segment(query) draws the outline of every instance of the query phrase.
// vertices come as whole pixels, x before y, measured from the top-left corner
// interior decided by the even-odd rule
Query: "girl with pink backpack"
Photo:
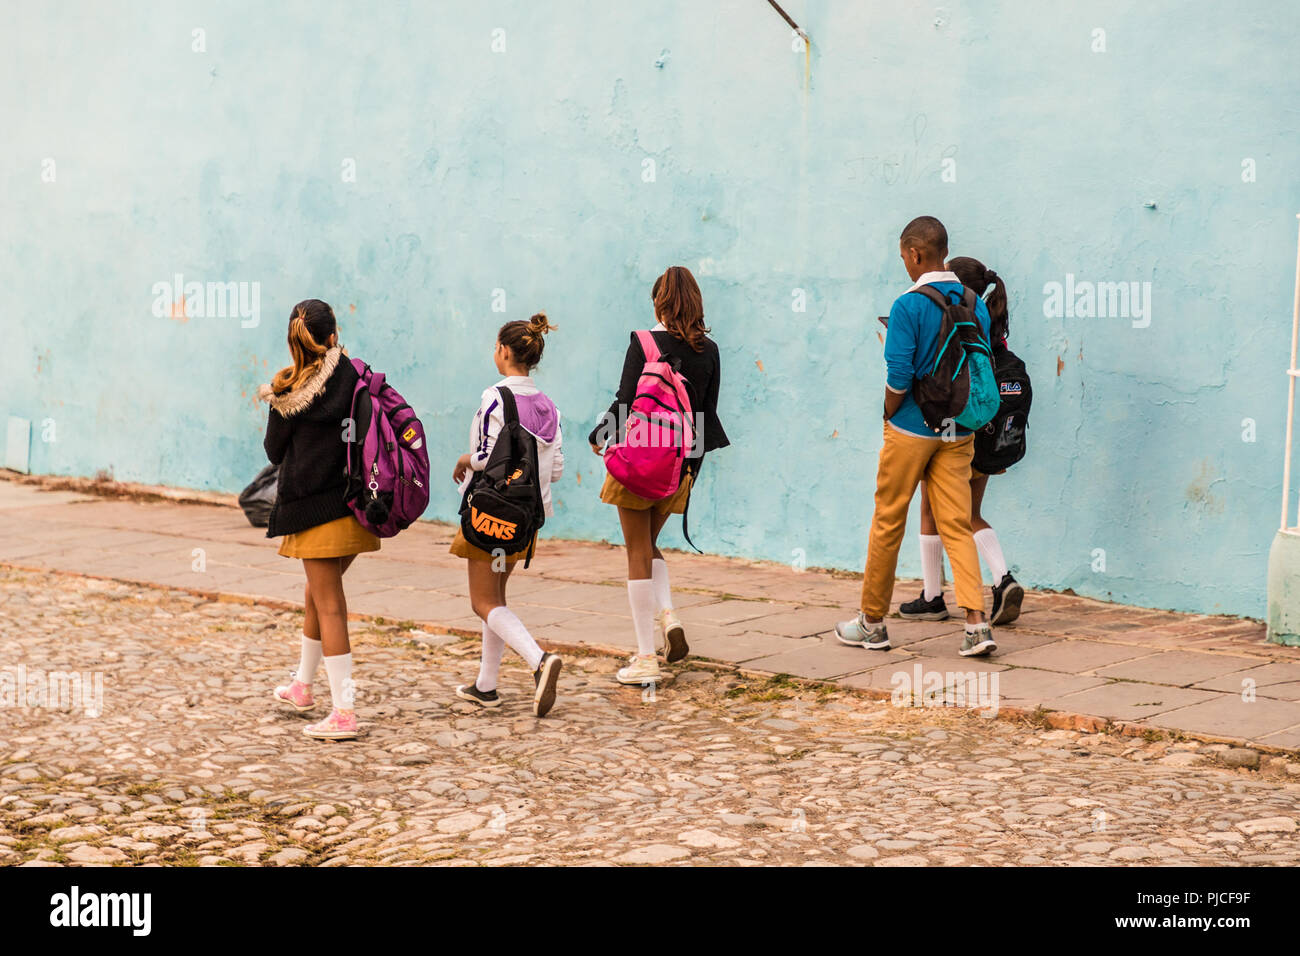
[[[656,645],[662,638],[667,663],[679,661],[689,653],[685,630],[673,608],[668,568],[656,539],[671,514],[682,514],[684,534],[690,495],[706,453],[730,444],[717,415],[720,375],[720,353],[704,323],[701,291],[690,270],[674,265],[655,281],[651,295],[657,323],[651,330],[632,333],[615,401],[588,437],[594,453],[604,456],[607,472],[600,499],[617,507],[628,560],[628,594],[638,650],[615,677],[622,684],[651,685],[660,679]]]
[[[270,405],[264,447],[270,462],[279,466],[277,493],[269,518],[267,537],[284,536],[278,554],[302,560],[307,581],[300,661],[291,683],[274,688],[274,700],[300,713],[313,709],[312,680],[323,659],[331,691],[332,710],[324,720],[304,727],[306,736],[323,739],[355,739],[360,731],[353,705],[352,667],[343,576],[359,553],[380,550],[380,539],[360,524],[346,501],[348,444],[339,439],[352,408],[358,373],[339,345],[334,313],[327,303],[312,298],[296,305],[291,314],[287,341],[293,361],[259,389],[259,397]]]

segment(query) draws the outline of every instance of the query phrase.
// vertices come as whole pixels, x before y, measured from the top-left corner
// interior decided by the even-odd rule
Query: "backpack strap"
[[[508,424],[513,421],[515,422],[519,421],[516,401],[512,392],[508,387],[500,386],[496,389],[501,398],[503,417],[503,424]]]
[[[651,331],[647,330],[638,330],[634,334],[639,342],[644,353],[646,362],[653,362],[658,361],[661,357],[661,353],[654,339]]]
[[[698,472],[694,469],[698,469],[698,463],[693,470],[688,465],[688,471],[692,476],[691,484],[683,511],[682,518],[682,527],[683,537],[692,548],[702,555],[703,553],[694,543],[690,537],[688,527],[688,517],[690,500],[693,493],[696,478],[698,477]]]
[[[947,299],[945,295],[931,284],[926,284],[910,291],[914,293],[921,294],[943,309],[950,307],[952,303]]]

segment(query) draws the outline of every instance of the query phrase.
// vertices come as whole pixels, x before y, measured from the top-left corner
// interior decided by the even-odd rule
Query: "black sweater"
[[[352,514],[344,499],[346,488],[346,446],[344,440],[344,422],[351,413],[351,402],[358,376],[350,360],[337,348],[330,350],[321,369],[300,387],[282,395],[272,395],[268,386],[263,386],[260,395],[271,404],[264,442],[266,455],[279,469],[276,500],[270,513],[267,538],[296,533]]]
[[[720,379],[720,360],[718,347],[712,339],[705,337],[702,349],[697,352],[685,341],[666,331],[653,331],[652,335],[663,357],[677,359],[681,373],[686,380],[693,411],[702,425],[698,455],[689,457],[684,465],[698,475],[705,453],[730,445],[717,413]],[[607,422],[617,425],[620,420],[619,408],[630,409],[636,394],[636,387],[645,363],[645,355],[636,334],[632,332],[616,397],[605,415],[589,435],[588,442],[599,446],[606,437],[615,442],[620,436],[606,434]]]

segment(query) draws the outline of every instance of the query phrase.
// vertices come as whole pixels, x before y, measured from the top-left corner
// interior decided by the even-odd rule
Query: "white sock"
[[[332,705],[336,710],[353,711],[355,692],[351,676],[352,672],[352,656],[350,652],[343,655],[327,656],[323,658],[330,685]]]
[[[319,639],[314,640],[303,634],[301,640],[301,652],[300,661],[294,678],[303,683],[310,685],[313,681],[323,656],[322,644]]]
[[[927,602],[942,595],[942,573],[943,549],[942,538],[938,535],[921,534],[920,539],[920,548],[924,585],[923,597]]]
[[[656,609],[654,579],[630,579],[627,585],[631,612],[637,641],[638,655],[644,657],[654,657],[656,652],[655,629],[655,617]]]
[[[489,613],[486,624],[504,643],[516,651],[526,662],[530,670],[535,671],[539,665],[543,652],[520,619],[507,606],[498,606]]]
[[[674,607],[672,603],[670,581],[666,561],[660,558],[652,559],[652,578],[656,607],[657,611],[670,610]]]
[[[995,532],[991,527],[974,533],[974,538],[978,551],[991,572],[993,585],[999,585],[1003,578],[1009,571],[999,542]]]
[[[505,647],[504,641],[484,622],[482,626],[482,653],[480,669],[475,685],[480,691],[487,692],[493,691],[497,688],[499,671]]]

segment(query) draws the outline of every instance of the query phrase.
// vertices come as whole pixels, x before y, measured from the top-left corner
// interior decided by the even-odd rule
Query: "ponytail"
[[[329,350],[326,344],[336,330],[335,317],[329,305],[319,300],[305,300],[294,307],[290,320],[287,341],[292,360],[292,364],[281,369],[272,379],[271,387],[273,394],[280,395],[298,388],[320,369]]]
[[[946,263],[962,284],[984,298],[990,315],[990,339],[993,344],[1004,344],[1009,334],[1009,315],[1007,291],[1004,280],[978,260],[968,257],[956,257]]]

